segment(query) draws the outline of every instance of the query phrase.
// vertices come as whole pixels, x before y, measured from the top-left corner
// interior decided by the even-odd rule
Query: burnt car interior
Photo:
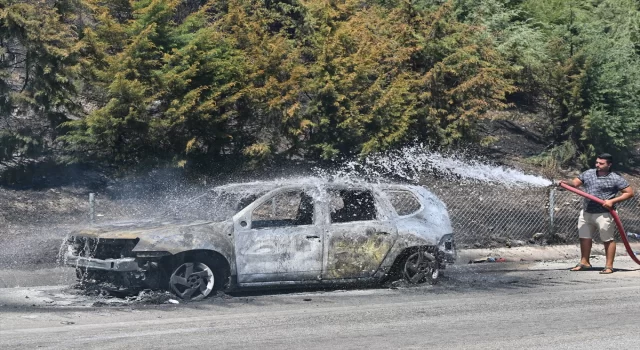
[[[285,192],[276,195],[270,200],[264,203],[254,210],[252,216],[252,229],[307,225],[313,224],[314,209],[313,198],[304,192]]]
[[[370,191],[352,190],[337,190],[331,192],[331,223],[341,223],[355,221],[361,221],[376,220],[376,208],[374,198]]]

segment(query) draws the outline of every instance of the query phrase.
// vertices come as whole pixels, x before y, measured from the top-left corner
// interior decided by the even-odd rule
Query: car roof
[[[406,190],[416,186],[399,184],[377,183],[372,183],[356,180],[344,179],[332,181],[321,178],[309,177],[297,178],[282,179],[267,181],[259,181],[239,183],[235,183],[213,187],[211,190],[215,192],[234,192],[249,193],[268,192],[280,188],[338,188],[342,189],[353,188],[370,188],[372,187],[382,189],[401,189]]]

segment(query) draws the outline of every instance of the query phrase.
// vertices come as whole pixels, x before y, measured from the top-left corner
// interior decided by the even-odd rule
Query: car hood
[[[223,255],[229,261],[233,261],[233,247],[232,242],[233,222],[229,220],[220,222],[208,221],[199,221],[145,220],[104,224],[83,229],[72,232],[70,236],[103,239],[125,239],[138,240],[132,252],[166,252],[173,254],[195,250],[213,250]]]
[[[220,226],[223,232],[233,223],[229,222],[197,221],[175,220],[137,220],[133,221],[126,221],[106,223],[77,230],[71,233],[72,236],[78,236],[105,239],[134,239],[150,235],[171,235],[180,234],[181,232],[190,231],[198,226],[202,226],[206,225],[213,226]]]

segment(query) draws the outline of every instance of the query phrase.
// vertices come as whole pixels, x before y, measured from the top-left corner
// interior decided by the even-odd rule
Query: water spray
[[[337,169],[313,168],[313,173],[320,178],[333,179],[378,182],[394,181],[398,179],[415,184],[420,184],[421,180],[430,174],[438,178],[456,181],[496,184],[512,188],[525,187],[545,187],[552,184],[550,180],[534,175],[526,174],[520,170],[489,163],[483,159],[470,157],[463,152],[450,152],[442,153],[431,149],[428,145],[420,144],[412,144],[401,149],[371,154],[363,158],[346,160],[340,164]]]
[[[625,231],[622,223],[617,213],[614,209],[609,209],[610,212],[614,220],[626,249],[628,254],[632,259],[635,262],[640,265],[640,260],[635,254],[630,245]],[[587,193],[568,185],[564,183],[560,183],[560,186],[565,189],[595,202],[601,205],[604,204],[604,200],[601,199]]]

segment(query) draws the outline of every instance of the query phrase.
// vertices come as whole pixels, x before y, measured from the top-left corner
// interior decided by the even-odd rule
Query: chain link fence
[[[582,206],[582,198],[570,192],[553,187],[539,188],[514,188],[501,185],[492,185],[472,183],[466,184],[452,184],[433,182],[425,185],[446,203],[459,247],[465,248],[476,247],[518,246],[530,244],[557,244],[578,242],[577,220]],[[640,201],[635,197],[618,205],[618,212],[627,233],[640,233]],[[598,234],[595,234],[594,240],[599,240]],[[616,238],[620,242],[619,232]]]

